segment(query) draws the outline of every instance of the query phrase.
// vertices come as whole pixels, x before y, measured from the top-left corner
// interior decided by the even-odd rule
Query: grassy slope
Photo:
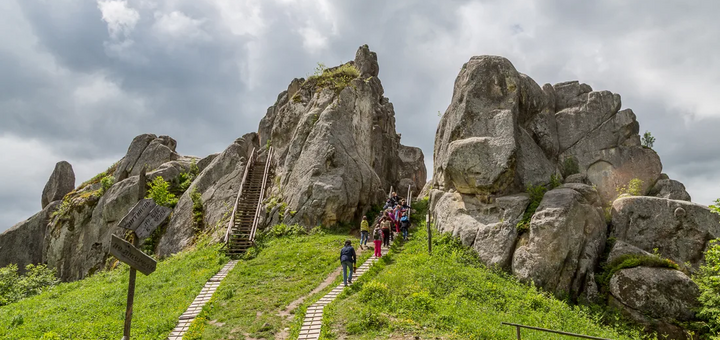
[[[419,336],[424,339],[438,337],[445,339],[514,339],[515,327],[501,325],[502,321],[614,339],[640,339],[637,331],[617,330],[600,324],[597,319],[584,308],[573,307],[539,292],[533,287],[523,285],[507,275],[494,273],[481,265],[473,252],[463,247],[450,237],[435,235],[432,256],[427,255],[427,235],[423,222],[408,243],[403,245],[390,262],[369,282],[356,285],[353,290],[343,295],[325,309],[323,339],[338,338],[357,339],[405,338],[405,336]],[[563,339],[567,337],[529,330],[522,330],[522,339]]]
[[[61,284],[43,293],[0,308],[0,339],[121,339],[127,294],[128,268],[125,264],[118,269],[108,272],[102,272],[80,281]],[[138,273],[137,278],[131,339],[164,339],[174,327],[179,317],[190,304],[207,280],[218,271],[227,260],[218,250],[218,246],[200,246],[195,250],[183,252],[159,263],[156,271],[148,276]],[[22,325],[14,326],[21,319]]]
[[[339,266],[339,252],[343,243],[349,237],[344,233],[331,235],[283,237],[270,240],[253,260],[239,262],[235,268],[225,279],[206,308],[205,318],[212,321],[202,326],[202,336],[190,338],[217,339],[244,339],[246,334],[254,338],[274,339],[276,334],[292,324],[292,320],[285,319],[279,316],[278,312],[296,299],[306,295],[323,282],[331,272]],[[352,243],[357,248],[357,242]],[[370,252],[365,252],[364,257]]]

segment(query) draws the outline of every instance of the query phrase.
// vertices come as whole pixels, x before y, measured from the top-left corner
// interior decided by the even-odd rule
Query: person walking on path
[[[403,215],[400,220],[401,226],[402,235],[404,240],[407,241],[408,237],[408,233],[410,225],[410,222],[409,217],[407,211],[403,212]]]
[[[356,263],[356,256],[355,249],[351,245],[351,241],[346,239],[344,247],[341,250],[340,254],[340,258],[343,274],[343,281],[345,286],[352,283],[353,269]],[[349,275],[347,274],[349,269]]]
[[[367,218],[367,216],[363,216],[363,218],[361,222],[360,231],[361,232],[360,247],[362,249],[366,249],[367,247],[367,242],[369,238],[370,229],[369,224]]]
[[[383,246],[389,247],[390,238],[391,232],[391,227],[392,223],[389,218],[385,218],[381,221],[380,226],[382,230],[383,238]]]
[[[381,229],[379,225],[375,225],[374,232],[373,230],[374,246],[374,255],[376,258],[382,256],[381,247],[382,249],[382,242],[383,234]]]

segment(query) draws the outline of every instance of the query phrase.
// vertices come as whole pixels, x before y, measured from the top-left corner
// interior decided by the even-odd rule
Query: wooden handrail
[[[234,205],[228,225],[226,232],[225,239],[226,245],[230,239],[230,233],[234,225],[235,216],[239,200],[242,194],[242,191],[246,181],[249,170],[254,164],[255,154],[255,148],[253,148],[251,154],[246,163],[245,169],[243,174]]]
[[[260,210],[261,210],[265,192],[270,165],[272,161],[272,157],[275,150],[271,146],[268,150],[268,153],[265,165],[261,187],[260,195],[258,201],[251,231],[249,241],[254,242],[256,232],[259,221]]]
[[[584,335],[566,332],[553,330],[542,328],[512,323],[503,322],[500,324],[505,325],[512,326],[516,327],[516,335],[518,340],[521,340],[520,328],[524,328],[536,330],[546,332],[564,335],[582,338],[600,340],[613,340],[611,339],[603,338]]]

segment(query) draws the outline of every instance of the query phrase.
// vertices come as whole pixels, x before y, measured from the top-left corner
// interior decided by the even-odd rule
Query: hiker
[[[361,235],[360,245],[361,249],[366,249],[367,247],[367,242],[369,238],[370,227],[367,218],[367,216],[363,216],[361,223],[360,229]]]
[[[383,210],[394,207],[393,200],[392,198],[388,198],[383,207]]]
[[[395,217],[393,211],[393,209],[389,208],[384,212],[384,217],[388,223],[388,227],[389,231],[390,231],[395,228],[394,227],[395,221]],[[389,241],[393,242],[394,238],[394,233],[390,232],[389,236]],[[381,227],[382,229],[382,224]]]
[[[391,197],[392,202],[393,200],[393,208],[398,204],[400,203],[400,199],[396,192],[392,192]]]
[[[383,234],[379,224],[376,224],[374,230],[373,229],[374,247],[374,256],[377,257],[381,257],[382,255],[381,251]]]
[[[401,226],[402,235],[404,240],[407,241],[408,237],[408,233],[410,226],[410,222],[409,218],[408,213],[407,211],[404,211],[402,216],[400,220]]]
[[[391,232],[390,228],[392,223],[389,218],[386,217],[381,221],[380,226],[382,231],[383,239],[383,246],[389,247]]]
[[[340,255],[340,259],[342,267],[343,275],[343,281],[345,286],[352,283],[353,269],[356,263],[356,256],[355,249],[351,245],[351,241],[346,239],[345,245],[341,250]],[[349,270],[349,276],[348,273],[348,268]]]
[[[396,233],[400,233],[400,219],[402,215],[402,211],[403,211],[402,207],[399,203],[393,211],[394,230]]]

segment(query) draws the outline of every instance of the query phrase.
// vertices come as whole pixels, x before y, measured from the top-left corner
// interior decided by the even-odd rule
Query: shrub
[[[720,199],[716,199],[714,203],[716,204],[712,205],[709,206],[710,210],[718,214],[720,214]]]
[[[201,232],[204,228],[204,209],[202,200],[201,195],[196,189],[192,189],[194,190],[190,193],[190,197],[193,203],[192,209],[193,215],[193,228],[196,233]]]
[[[549,189],[551,190],[558,187],[562,185],[561,177],[559,175],[553,174],[550,178]]]
[[[390,296],[390,292],[386,284],[376,281],[372,281],[363,285],[362,289],[359,293],[358,299],[362,302],[372,304],[382,304],[387,303]]]
[[[278,238],[291,236],[306,235],[307,231],[304,227],[296,224],[294,225],[287,225],[282,223],[273,226],[262,234],[262,238]]]
[[[372,309],[367,307],[363,307],[356,313],[354,318],[347,325],[347,332],[350,334],[359,334],[364,333],[370,330],[379,330],[385,327],[388,323],[387,318]]]
[[[641,145],[644,147],[648,148],[652,148],[654,144],[655,138],[656,137],[653,137],[649,131],[646,131],[643,135],[641,139]]]
[[[521,234],[528,231],[530,222],[531,219],[538,207],[541,202],[544,195],[547,191],[547,188],[541,185],[535,186],[529,185],[526,191],[530,197],[530,202],[521,220],[517,223],[516,228],[519,234]]]
[[[334,89],[336,94],[337,94],[345,88],[351,85],[351,81],[360,76],[359,72],[354,65],[347,63],[337,67],[329,69],[319,62],[314,74],[308,78],[307,82],[314,82],[318,89],[327,88]]]
[[[60,281],[55,277],[56,272],[55,269],[49,269],[45,264],[36,265],[30,264],[26,266],[26,272],[22,275],[18,275],[18,268],[16,264],[11,264],[0,269],[0,306],[6,305],[17,301],[29,296],[37,295],[46,289],[55,285]]]
[[[570,175],[575,174],[580,172],[578,162],[576,158],[572,156],[568,157],[563,160],[563,167],[562,165],[563,170],[562,172],[565,177],[566,177]]]
[[[157,205],[165,206],[167,207],[174,208],[178,201],[175,195],[169,191],[169,184],[161,176],[158,176],[150,183],[150,187],[147,194],[146,198],[153,199]]]
[[[628,185],[624,185],[616,188],[617,195],[628,194],[634,196],[641,196],[643,193],[642,187],[644,182],[638,178],[634,178],[629,181]]]
[[[698,274],[693,280],[698,284],[701,293],[699,299],[701,306],[698,316],[706,320],[709,326],[714,333],[720,331],[720,240],[716,239],[711,241],[705,254],[705,264],[701,266]],[[716,213],[718,211],[715,205]]]
[[[105,193],[106,191],[110,189],[115,182],[115,177],[111,175],[105,175],[100,181],[101,185],[100,192],[101,195]]]

